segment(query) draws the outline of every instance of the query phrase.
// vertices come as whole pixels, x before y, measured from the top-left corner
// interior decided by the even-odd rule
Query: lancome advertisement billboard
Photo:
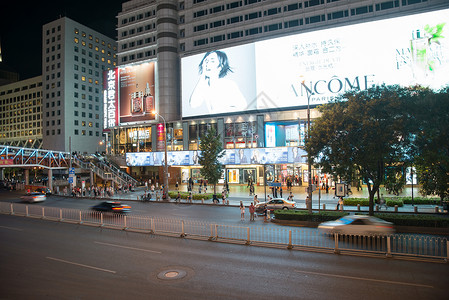
[[[404,86],[419,84],[437,89],[449,84],[449,17],[449,9],[322,30],[294,35],[238,46],[186,57],[181,59],[182,73],[182,117],[189,117],[278,108],[292,108],[306,106],[310,95],[310,105],[327,103],[343,92],[354,88],[363,89],[378,84],[398,84]]]
[[[136,123],[156,119],[152,112],[156,107],[155,70],[156,62],[145,62],[140,64],[123,66],[112,70],[104,71],[104,85],[103,89],[104,99],[104,129],[117,126]]]

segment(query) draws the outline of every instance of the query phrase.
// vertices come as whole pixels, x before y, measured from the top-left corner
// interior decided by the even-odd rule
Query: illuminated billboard
[[[259,164],[257,165],[274,164],[301,163],[306,163],[306,152],[302,149],[298,147],[278,147],[274,148],[253,148],[231,149],[225,149],[224,154],[218,161],[223,165],[242,165]],[[128,152],[126,155],[126,162],[128,166],[161,166],[165,165],[165,152],[140,152],[132,153]],[[173,166],[199,166],[198,159],[202,151],[168,151],[167,154],[168,165]]]
[[[104,82],[103,86],[104,102],[104,129],[122,125],[131,124],[156,119],[152,112],[156,107],[155,70],[156,62],[145,62],[140,64],[124,66],[112,70],[104,71]]]
[[[449,84],[449,13],[449,9],[431,12],[299,34],[214,51],[182,58],[182,117],[189,117],[278,108],[285,109],[306,106],[310,95],[310,105],[327,103],[343,92],[353,88],[364,89],[377,84],[398,84],[404,86],[419,84],[437,89]]]

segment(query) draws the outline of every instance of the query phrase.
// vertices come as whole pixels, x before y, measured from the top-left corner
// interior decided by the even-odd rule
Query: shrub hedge
[[[445,228],[449,227],[449,218],[438,216],[426,215],[382,213],[375,213],[375,217],[391,222],[398,226],[413,226],[422,227]],[[274,212],[276,220],[304,221],[315,222],[322,222],[335,220],[349,214],[345,212],[329,211],[315,212],[309,215],[308,211],[282,210],[278,210]]]
[[[302,221],[321,222],[334,220],[346,215],[349,214],[345,212],[335,211],[327,211],[317,212],[310,214],[306,211],[290,210],[276,210],[274,213],[276,219],[281,220],[291,220]]]
[[[383,214],[376,213],[375,216],[386,221],[392,222],[394,224],[398,226],[410,226],[425,227],[429,227],[440,228],[449,227],[449,218],[439,216],[425,215],[403,214],[389,214],[381,213]]]
[[[192,193],[192,199],[195,200],[199,200],[203,199],[205,200],[212,199],[213,197],[213,193],[204,193],[200,194],[196,193]],[[174,191],[169,191],[168,195],[169,193],[170,198],[175,199],[176,199],[178,192]],[[179,192],[181,197],[181,199],[187,199],[189,194],[188,192]]]
[[[346,198],[348,199],[344,199],[344,205],[351,206],[357,206],[359,203],[360,205],[361,206],[369,206],[369,199],[365,198]],[[391,207],[395,207],[393,206],[398,205],[398,207],[403,207],[404,203],[402,200],[403,199],[395,198],[385,198],[385,199],[387,206]]]

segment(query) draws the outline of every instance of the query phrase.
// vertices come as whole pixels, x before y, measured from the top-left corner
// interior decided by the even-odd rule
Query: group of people
[[[250,217],[250,221],[255,221],[255,217],[257,216],[256,210],[256,206],[259,201],[257,199],[257,195],[255,195],[255,202],[251,202],[249,206],[248,207]],[[264,221],[267,222],[269,219],[269,210],[267,209],[267,205],[265,204],[263,208],[263,212],[262,213],[264,217]],[[241,215],[241,220],[244,221],[245,219],[245,206],[244,206],[242,201],[240,201],[240,205],[239,207]]]

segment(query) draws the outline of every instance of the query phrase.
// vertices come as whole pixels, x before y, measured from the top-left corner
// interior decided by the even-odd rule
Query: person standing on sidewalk
[[[242,222],[244,220],[245,208],[241,200],[240,202],[240,206],[241,218]]]
[[[255,219],[255,207],[251,201],[250,207],[249,205],[250,221],[254,221]]]

